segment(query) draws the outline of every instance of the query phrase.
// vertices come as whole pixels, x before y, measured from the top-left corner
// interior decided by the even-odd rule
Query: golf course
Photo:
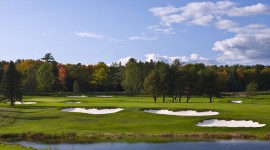
[[[0,131],[1,135],[1,141],[13,139],[24,140],[34,140],[42,142],[46,141],[59,140],[70,142],[125,140],[155,138],[172,138],[179,139],[183,138],[226,139],[230,138],[249,139],[269,140],[270,122],[269,118],[270,108],[269,94],[265,95],[259,95],[254,98],[228,97],[216,98],[213,103],[209,103],[208,98],[196,97],[191,98],[189,103],[184,102],[176,103],[167,102],[163,104],[161,99],[157,99],[157,103],[153,103],[153,98],[140,96],[123,96],[101,97],[92,96],[86,97],[67,97],[45,96],[25,96],[24,100],[25,104],[18,104],[11,108],[7,102],[2,102],[0,106],[1,111],[0,115],[1,123]],[[200,127],[195,124],[209,119],[230,120],[250,120],[265,124],[265,126],[256,128],[252,127]],[[192,110],[200,112],[203,111],[211,111],[218,112],[218,115],[206,116],[179,116],[148,113],[143,111],[149,109],[158,110],[162,109],[174,111]],[[66,108],[83,108],[87,109],[94,108],[100,109],[109,108],[122,108],[123,110],[115,113],[107,114],[88,114],[76,112],[65,112],[61,110]],[[232,103],[231,100],[239,99],[243,103]],[[20,149],[20,147],[12,147],[9,149]],[[0,148],[7,145],[0,144]],[[35,103],[26,103],[28,102],[37,102]]]

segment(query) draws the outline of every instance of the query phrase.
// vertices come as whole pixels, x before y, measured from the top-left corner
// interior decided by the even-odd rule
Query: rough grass
[[[33,148],[20,146],[21,145],[16,145],[6,144],[0,143],[0,149],[3,150],[35,150]]]
[[[7,137],[11,134],[11,138],[16,134],[20,137],[31,139],[31,136],[36,136],[41,137],[41,140],[45,138],[62,136],[67,137],[72,135],[78,138],[87,138],[91,137],[96,138],[106,137],[108,139],[112,137],[123,138],[126,136],[136,137],[137,136],[181,136],[211,138],[228,138],[232,137],[245,138],[259,138],[270,139],[270,95],[261,95],[253,99],[253,105],[251,99],[245,98],[228,97],[224,98],[214,99],[215,103],[209,103],[209,99],[196,97],[190,99],[190,103],[185,103],[184,98],[181,103],[162,103],[159,97],[158,103],[154,103],[152,98],[148,97],[128,97],[120,96],[109,98],[102,98],[92,97],[82,98],[27,96],[24,101],[35,101],[39,103],[32,105],[16,105],[15,108],[8,108],[8,104],[0,103],[0,110],[9,110],[7,111],[1,111],[2,116],[16,116],[10,120],[6,120],[4,125],[0,127],[0,134]],[[217,127],[209,128],[196,126],[197,123],[206,119],[218,119],[251,120],[257,121],[267,126],[260,128],[231,128]],[[199,111],[206,110],[218,111],[220,114],[216,116],[188,117],[182,116],[173,116],[153,114],[142,112],[141,109],[157,109],[180,110],[195,110]],[[119,107],[125,110],[114,114],[95,115],[79,113],[61,112],[61,109],[69,107],[98,108],[114,108]],[[230,102],[231,99],[243,100],[243,104],[235,104]],[[80,104],[66,104],[67,101],[80,101]]]
[[[0,107],[0,127],[6,126],[14,122],[18,114],[18,110],[17,112],[16,109],[8,108],[4,107]]]

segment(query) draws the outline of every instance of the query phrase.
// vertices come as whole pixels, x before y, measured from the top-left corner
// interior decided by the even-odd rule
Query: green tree
[[[42,64],[39,68],[37,72],[36,79],[37,79],[38,85],[39,90],[44,91],[47,95],[47,93],[52,91],[52,88],[55,82],[55,77],[54,77],[52,64],[51,64],[47,62],[46,62]]]
[[[222,86],[219,86],[218,75],[212,70],[206,69],[204,70],[199,72],[199,93],[202,94],[209,96],[210,102],[210,103],[214,102],[212,100],[213,96],[219,96],[220,94],[220,87]]]
[[[110,71],[108,66],[103,62],[99,62],[96,66],[96,68],[93,74],[92,75],[93,80],[92,81],[93,84],[98,86],[99,91],[102,91],[105,87],[106,89],[106,85],[108,85],[108,82],[109,76],[108,76]]]
[[[30,92],[30,93],[38,91],[37,90],[37,82],[36,77],[37,71],[39,67],[39,65],[37,64],[32,64],[27,71],[27,72],[23,79],[22,83],[23,91],[26,92]]]
[[[73,91],[75,95],[79,95],[80,93],[80,86],[78,82],[77,81],[76,79],[73,85]]]
[[[157,70],[160,77],[161,87],[160,85],[160,90],[162,94],[162,99],[163,103],[165,102],[166,94],[168,93],[168,89],[170,89],[168,82],[167,81],[169,80],[167,80],[169,68],[170,67],[169,64],[162,62],[157,62],[156,67]]]
[[[182,83],[184,87],[184,93],[186,96],[186,102],[188,103],[191,97],[192,96],[198,94],[198,72],[204,68],[205,67],[200,64],[188,64],[184,66],[181,69],[182,74],[183,78],[183,83]]]
[[[42,58],[40,58],[46,62],[51,62],[49,63],[55,62],[55,60],[52,54],[50,53],[46,53],[44,57]]]
[[[10,101],[10,105],[13,106],[14,106],[15,101],[17,100],[21,101],[23,99],[20,85],[21,85],[20,79],[20,75],[18,71],[16,70],[15,65],[13,61],[10,61],[9,65],[6,72],[5,73],[1,84],[1,88],[4,96],[4,98],[8,99]]]
[[[123,86],[127,93],[132,94],[139,91],[140,90],[139,85],[139,70],[137,61],[135,59],[131,58],[126,65],[125,70],[125,74],[123,84]]]
[[[246,90],[248,97],[251,97],[252,99],[252,104],[253,102],[253,97],[257,95],[258,85],[256,82],[252,82],[248,84]]]
[[[145,93],[150,95],[153,96],[154,100],[155,104],[156,102],[158,94],[159,96],[161,91],[160,85],[161,83],[160,81],[160,77],[157,71],[155,70],[154,70],[145,78],[144,85],[144,89]]]
[[[181,102],[182,95],[184,94],[185,83],[185,79],[183,75],[185,73],[179,70],[177,73],[176,79],[175,84],[176,82],[176,95],[178,96],[178,100],[180,100],[177,102]]]

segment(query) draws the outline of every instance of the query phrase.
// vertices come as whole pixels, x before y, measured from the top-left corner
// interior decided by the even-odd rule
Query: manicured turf
[[[109,98],[99,98],[95,97],[79,98],[57,97],[45,97],[25,96],[23,101],[34,101],[39,103],[32,105],[17,105],[13,108],[9,107],[7,103],[0,103],[0,112],[0,133],[5,134],[16,133],[20,134],[29,132],[34,133],[57,134],[75,132],[78,134],[100,134],[104,133],[119,134],[135,133],[136,134],[179,134],[202,133],[236,133],[251,134],[261,138],[270,133],[270,95],[262,95],[256,97],[253,101],[253,105],[251,99],[230,97],[214,99],[215,103],[209,103],[209,98],[191,98],[189,103],[185,103],[184,97],[181,103],[162,103],[159,97],[158,103],[154,103],[152,98],[148,97],[129,97],[121,96]],[[196,126],[197,123],[206,119],[223,119],[246,120],[253,120],[266,125],[265,127],[259,128],[219,128],[215,127],[209,128]],[[148,109],[150,108],[176,110],[210,110],[219,112],[220,114],[216,116],[192,117],[160,115],[147,113],[140,111],[143,109]],[[95,115],[79,113],[61,112],[61,109],[69,107],[96,108],[114,108],[119,107],[125,110],[114,114]],[[243,100],[243,104],[235,104],[230,102],[230,100]],[[80,104],[66,104],[67,101],[80,101]]]

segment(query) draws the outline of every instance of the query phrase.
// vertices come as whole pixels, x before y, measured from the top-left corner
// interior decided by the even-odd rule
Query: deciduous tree
[[[256,96],[257,95],[258,85],[256,82],[252,82],[248,84],[246,90],[248,97],[251,97],[252,98],[252,104],[253,102],[253,98],[252,97]]]
[[[55,78],[53,72],[52,64],[51,64],[47,62],[46,62],[42,64],[39,68],[37,72],[37,76],[36,77],[38,84],[38,86],[39,90],[40,90],[46,93],[47,94],[48,92],[52,92],[53,86],[55,82]]]
[[[144,84],[144,89],[145,93],[149,94],[149,95],[153,96],[154,100],[155,104],[157,99],[158,94],[159,96],[161,92],[160,84],[161,86],[160,77],[157,71],[158,70],[153,70],[145,79]]]

